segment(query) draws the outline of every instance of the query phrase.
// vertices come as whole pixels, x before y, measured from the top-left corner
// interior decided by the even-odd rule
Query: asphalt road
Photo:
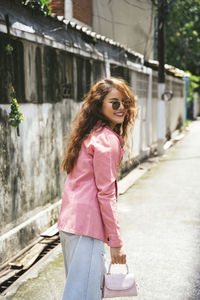
[[[133,297],[128,299],[153,300],[200,300],[200,294],[200,120],[192,123],[189,133],[166,153],[156,165],[141,178],[123,195],[119,197],[119,219],[121,226],[124,243],[127,254],[129,268],[135,275],[138,286],[138,297]],[[10,299],[17,300],[47,300],[61,300],[65,277],[64,273],[62,255],[58,253],[35,277],[26,281]],[[107,260],[109,261],[109,250],[106,246]],[[124,266],[114,268],[123,271]]]

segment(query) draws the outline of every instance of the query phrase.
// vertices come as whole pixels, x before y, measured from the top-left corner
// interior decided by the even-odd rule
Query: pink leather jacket
[[[122,138],[108,127],[103,128],[99,125],[96,125],[89,136],[84,141],[81,147],[77,161],[73,169],[67,177],[64,187],[61,209],[59,214],[58,225],[58,230],[81,235],[86,235],[103,241],[112,247],[118,247],[122,246],[122,242],[120,228],[118,222],[117,205],[116,201],[117,197],[117,169],[119,162],[123,155],[124,151],[122,148],[123,142]]]

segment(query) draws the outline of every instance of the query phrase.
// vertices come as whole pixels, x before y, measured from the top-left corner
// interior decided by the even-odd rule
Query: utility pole
[[[164,148],[163,148],[165,140],[166,134],[166,112],[165,114],[166,108],[166,102],[164,101],[165,97],[162,96],[167,93],[172,95],[174,94],[170,91],[165,91],[165,35],[165,21],[167,17],[168,13],[170,9],[177,0],[151,0],[153,4],[157,9],[158,17],[158,39],[157,44],[159,68],[158,69],[158,91],[157,114],[157,121],[158,143],[158,155],[162,155],[164,151]],[[172,96],[168,95],[168,100],[172,99]]]
[[[165,21],[166,1],[168,0],[158,0],[158,5],[157,3],[158,11],[158,59],[159,63],[158,76],[158,96],[157,110],[158,112],[157,117],[157,121],[158,143],[158,155],[162,155],[164,151],[164,148],[163,148],[165,140],[166,130],[166,112],[165,114],[166,109],[166,105],[165,101],[162,100],[162,96],[165,91],[165,67],[164,69],[165,61]]]
[[[167,0],[161,0],[159,1],[158,2],[158,59],[159,63],[158,78],[158,82],[161,83],[165,83],[165,71],[164,67],[165,61],[165,8],[166,6],[165,1]]]

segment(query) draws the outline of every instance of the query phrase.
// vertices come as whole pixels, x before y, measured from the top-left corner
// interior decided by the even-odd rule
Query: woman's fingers
[[[125,264],[126,262],[126,254],[123,248],[121,247],[112,247],[110,248],[111,260],[112,264]]]
[[[121,255],[123,256],[115,256],[111,258],[112,265],[113,264],[126,264],[126,255]]]
[[[116,263],[121,264],[125,264],[126,262],[126,255],[124,254],[120,256],[119,256],[117,261],[119,261]]]
[[[126,255],[122,255],[120,262],[121,261],[120,263],[122,264],[126,264]]]

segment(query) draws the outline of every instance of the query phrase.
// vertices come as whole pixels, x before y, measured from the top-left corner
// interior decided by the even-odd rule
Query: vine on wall
[[[23,116],[21,112],[20,114],[19,107],[19,105],[16,98],[12,98],[11,103],[11,110],[9,114],[9,123],[12,127],[17,129],[17,135],[20,136],[19,129],[19,125],[22,120],[23,120]]]
[[[15,95],[15,90],[12,84],[12,82],[10,74],[8,74],[8,93],[10,100],[11,105],[10,108],[9,119],[9,123],[12,127],[17,129],[17,135],[20,136],[19,128],[19,124],[23,121],[23,116],[21,112],[19,110],[19,105]],[[51,15],[51,10],[49,5],[50,1],[51,0],[20,0],[21,3],[26,6],[29,7],[34,10],[39,11],[44,15]],[[12,59],[12,57],[13,47],[10,42],[10,26],[9,17],[7,14],[5,17],[6,21],[8,37],[9,41],[5,49],[7,55],[10,55]],[[11,62],[12,64],[12,60],[11,58]]]
[[[19,124],[23,121],[23,117],[22,113],[20,113],[19,109],[19,105],[17,100],[15,96],[15,91],[10,80],[9,81],[9,86],[8,84],[9,93],[8,93],[10,100],[11,103],[9,117],[9,125],[13,126],[12,127],[17,129],[17,135],[20,136],[19,128]],[[5,49],[7,55],[12,55],[13,49],[12,45],[8,44]],[[12,59],[11,60],[12,62]]]

